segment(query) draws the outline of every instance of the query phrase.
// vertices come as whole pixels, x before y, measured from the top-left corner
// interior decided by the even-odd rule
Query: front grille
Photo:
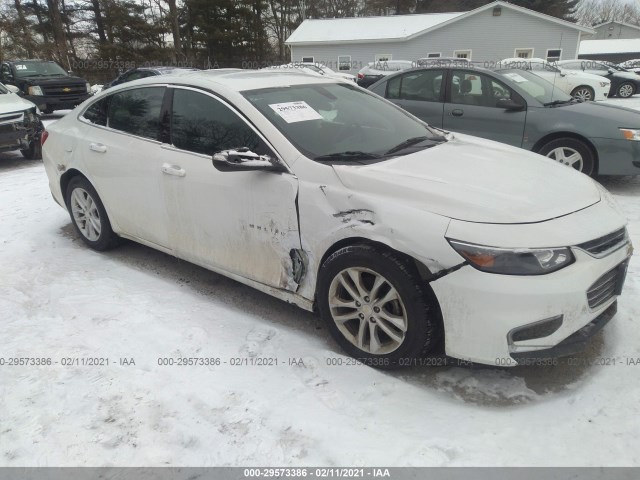
[[[624,246],[628,241],[628,237],[626,227],[619,230],[594,240],[577,245],[577,247],[587,252],[593,256],[600,258]]]
[[[591,286],[587,292],[587,296],[589,307],[593,309],[605,303],[613,297],[621,293],[625,278],[628,264],[628,260],[603,275]]]
[[[24,114],[23,112],[19,112],[17,113],[13,113],[5,115],[0,115],[0,124],[5,124],[22,123],[24,119]]]
[[[64,86],[66,85],[54,86],[42,86],[43,94],[49,96],[76,96],[88,93],[87,92],[86,85],[83,84],[79,85],[72,85]]]

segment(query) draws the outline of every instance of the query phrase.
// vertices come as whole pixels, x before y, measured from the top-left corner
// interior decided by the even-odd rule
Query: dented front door
[[[226,104],[208,95],[187,90],[176,89],[174,93],[171,145],[163,144],[163,180],[170,242],[177,256],[205,266],[221,269],[268,285],[293,291],[297,289],[293,256],[300,246],[296,200],[299,180],[291,174],[255,171],[221,171],[215,168],[209,152],[245,146],[261,154],[275,155],[255,131]]]

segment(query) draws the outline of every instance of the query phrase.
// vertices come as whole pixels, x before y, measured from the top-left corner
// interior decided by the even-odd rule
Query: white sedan
[[[67,209],[79,236],[92,249],[107,250],[124,237],[192,262],[319,314],[344,351],[370,365],[387,368],[408,365],[443,346],[447,356],[488,364],[513,365],[570,353],[578,348],[614,315],[632,248],[622,218],[608,193],[592,179],[547,158],[502,144],[432,128],[396,106],[354,84],[292,72],[215,71],[137,80],[100,93],[48,128],[43,137],[45,166],[54,200]]]
[[[599,101],[607,99],[611,86],[611,81],[600,76],[578,71],[564,70],[555,65],[540,58],[532,58],[528,59],[518,58],[510,58],[498,62],[498,66],[507,66],[528,70],[553,84],[560,90],[581,101]]]

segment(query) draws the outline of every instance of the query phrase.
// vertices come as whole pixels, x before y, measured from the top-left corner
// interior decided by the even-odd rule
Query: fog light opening
[[[562,326],[563,320],[563,315],[559,315],[557,316],[548,318],[520,327],[515,328],[508,333],[508,339],[510,346],[515,342],[519,342],[547,337],[553,334]]]

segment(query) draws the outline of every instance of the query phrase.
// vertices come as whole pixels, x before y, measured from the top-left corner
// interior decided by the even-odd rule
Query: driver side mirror
[[[496,108],[502,108],[509,111],[520,111],[525,110],[526,106],[511,99],[501,98],[496,101]]]
[[[215,168],[222,172],[237,171],[259,171],[282,172],[286,171],[283,166],[274,161],[269,155],[259,155],[251,151],[246,147],[241,148],[225,150],[215,153],[212,158],[212,162]]]

